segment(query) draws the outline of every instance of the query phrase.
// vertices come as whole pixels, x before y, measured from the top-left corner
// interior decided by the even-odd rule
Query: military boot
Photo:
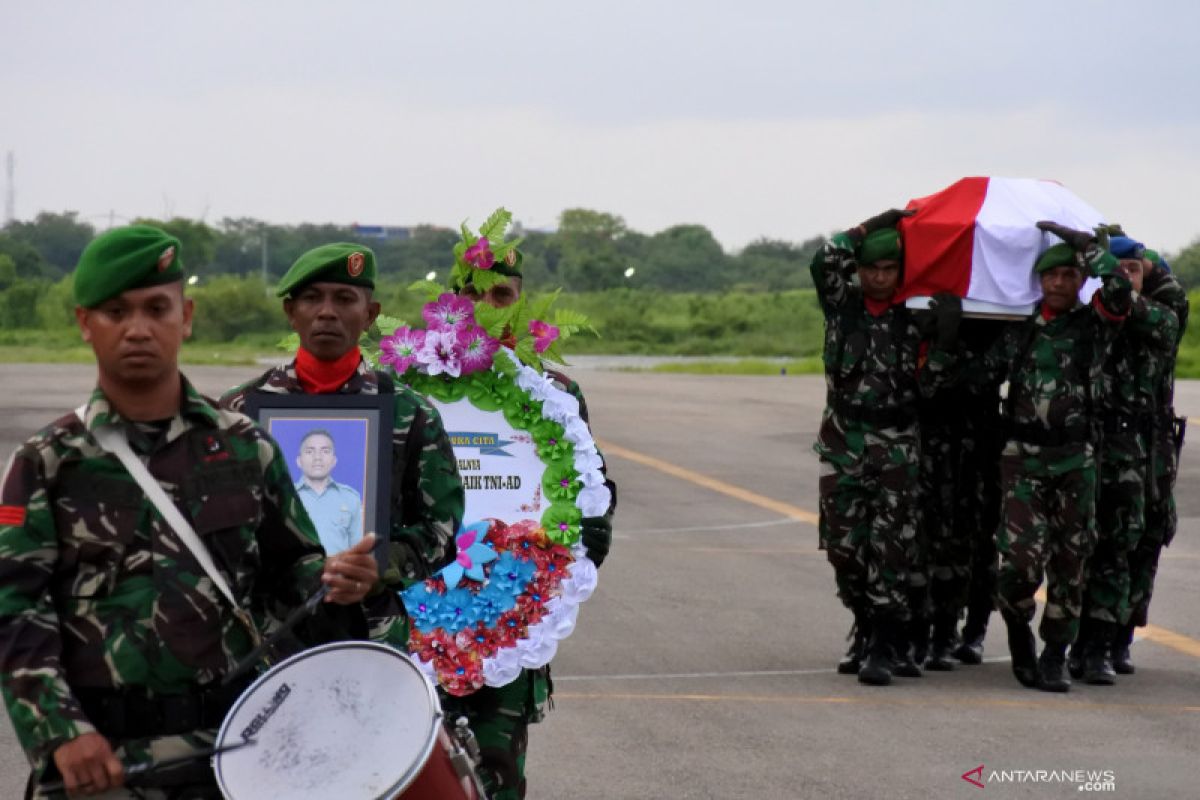
[[[1090,618],[1085,617],[1080,620],[1079,630],[1075,640],[1070,648],[1067,664],[1069,674],[1075,680],[1082,680],[1084,673],[1084,666],[1085,654],[1094,635]]]
[[[902,623],[895,628],[895,639],[893,645],[893,674],[899,677],[917,678],[922,676],[922,671],[914,657],[915,648],[911,641],[911,634],[906,631],[906,626]]]
[[[1089,685],[1114,685],[1116,678],[1116,673],[1110,655],[1110,649],[1116,628],[1112,623],[1095,622],[1093,626],[1093,634],[1084,650],[1083,665],[1083,680]]]
[[[1117,634],[1112,643],[1111,653],[1112,657],[1112,664],[1115,672],[1120,675],[1131,675],[1135,673],[1135,667],[1131,659],[1130,649],[1134,636],[1134,627],[1131,623],[1118,628]]]
[[[933,630],[929,654],[924,663],[925,669],[931,671],[951,671],[955,668],[951,656],[957,644],[957,616],[945,612],[935,615]]]
[[[1047,642],[1044,647],[1042,653],[1037,662],[1037,688],[1050,692],[1068,692],[1071,682],[1066,672],[1067,643],[1061,643]]]
[[[968,607],[967,619],[962,630],[961,642],[953,652],[954,658],[966,665],[977,665],[982,663],[982,659],[988,622],[992,609],[990,598],[986,605],[978,602],[974,603]]]
[[[892,639],[893,633],[884,621],[877,619],[873,621],[866,656],[862,663],[858,673],[858,679],[860,683],[877,686],[885,686],[891,684],[893,659]]]
[[[1038,686],[1038,663],[1036,649],[1036,640],[1029,623],[1017,615],[1006,613],[1003,616],[1007,627],[1008,643],[1012,661],[1012,671],[1019,682],[1024,686],[1032,688]]]
[[[850,644],[846,653],[837,665],[837,673],[849,675],[857,674],[865,657],[870,634],[869,616],[864,612],[855,612],[855,620],[849,634]]]
[[[908,632],[907,640],[897,650],[903,649],[909,656],[915,665],[923,664],[927,656],[930,644],[930,620],[927,615],[914,613],[906,627]]]

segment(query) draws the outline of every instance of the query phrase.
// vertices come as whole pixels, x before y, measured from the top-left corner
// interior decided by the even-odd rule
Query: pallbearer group
[[[1146,625],[1159,555],[1175,533],[1176,517],[1173,490],[1185,423],[1173,410],[1174,365],[1188,313],[1187,296],[1163,259],[1115,225],[1077,231],[1051,220],[1036,223],[1050,245],[1028,268],[1040,283],[1043,297],[1026,319],[963,318],[961,299],[949,293],[934,295],[927,310],[914,311],[894,299],[904,280],[904,245],[896,225],[913,212],[889,210],[833,237],[816,255],[811,268],[826,322],[824,357],[828,396],[815,449],[820,459],[820,543],[835,571],[838,595],[854,616],[849,648],[837,670],[871,686],[982,662],[988,619],[996,609],[1005,623],[1013,674],[1024,687],[1066,692],[1073,678],[1102,687],[1136,671],[1130,650],[1137,627]],[[1044,583],[1040,654],[1032,627]],[[1094,293],[1080,296],[1087,278],[1100,279]]]

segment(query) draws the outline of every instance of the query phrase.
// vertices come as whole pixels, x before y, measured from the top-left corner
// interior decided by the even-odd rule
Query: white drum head
[[[230,800],[362,800],[395,797],[417,776],[433,748],[442,717],[435,691],[420,669],[406,656],[386,646],[368,642],[337,642],[307,650],[276,665],[244,692],[226,716],[217,738],[217,746],[233,745],[250,737],[256,744],[214,757],[213,767],[221,792]]]

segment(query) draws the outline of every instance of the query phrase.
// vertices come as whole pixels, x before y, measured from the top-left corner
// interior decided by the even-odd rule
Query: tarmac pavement
[[[593,427],[620,491],[613,552],[601,569],[598,592],[582,607],[578,627],[554,659],[554,711],[530,730],[528,798],[972,798],[982,782],[991,798],[1053,798],[1091,794],[1135,798],[1194,798],[1200,795],[1200,570],[1200,455],[1186,453],[1179,488],[1180,530],[1160,567],[1151,626],[1133,649],[1138,672],[1110,687],[1075,686],[1063,696],[1021,688],[1010,673],[1001,622],[994,616],[983,665],[872,688],[834,672],[851,619],[834,595],[833,572],[816,548],[816,458],[810,453],[825,395],[819,377],[739,377],[668,375],[581,370],[574,373],[586,392]],[[84,400],[95,378],[91,366],[0,365],[0,452],[7,452],[37,428]],[[6,721],[0,731],[0,797],[19,797],[27,768]],[[214,394],[262,369],[193,367],[186,371],[203,391]],[[1200,417],[1200,383],[1179,386],[1177,408]]]

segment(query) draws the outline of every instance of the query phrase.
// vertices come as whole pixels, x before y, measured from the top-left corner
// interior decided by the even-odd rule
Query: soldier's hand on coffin
[[[329,588],[325,601],[346,605],[361,602],[373,586],[379,579],[378,566],[373,553],[376,539],[374,533],[368,533],[364,538],[350,548],[327,558],[323,571],[322,580]]]
[[[606,517],[584,517],[580,522],[582,543],[587,550],[588,556],[598,568],[605,559],[610,549],[612,537],[612,528],[611,523]]]
[[[962,315],[962,299],[950,292],[939,292],[933,296],[930,302],[930,309],[936,321],[936,344],[943,349],[953,349],[957,342],[958,330]]]
[[[1091,245],[1096,243],[1096,236],[1094,232],[1076,230],[1052,221],[1038,221],[1035,226],[1040,230],[1053,233],[1078,252],[1083,252]]]
[[[890,209],[864,221],[864,222],[847,232],[854,239],[861,240],[873,231],[896,227],[900,220],[915,214],[915,210]]]

